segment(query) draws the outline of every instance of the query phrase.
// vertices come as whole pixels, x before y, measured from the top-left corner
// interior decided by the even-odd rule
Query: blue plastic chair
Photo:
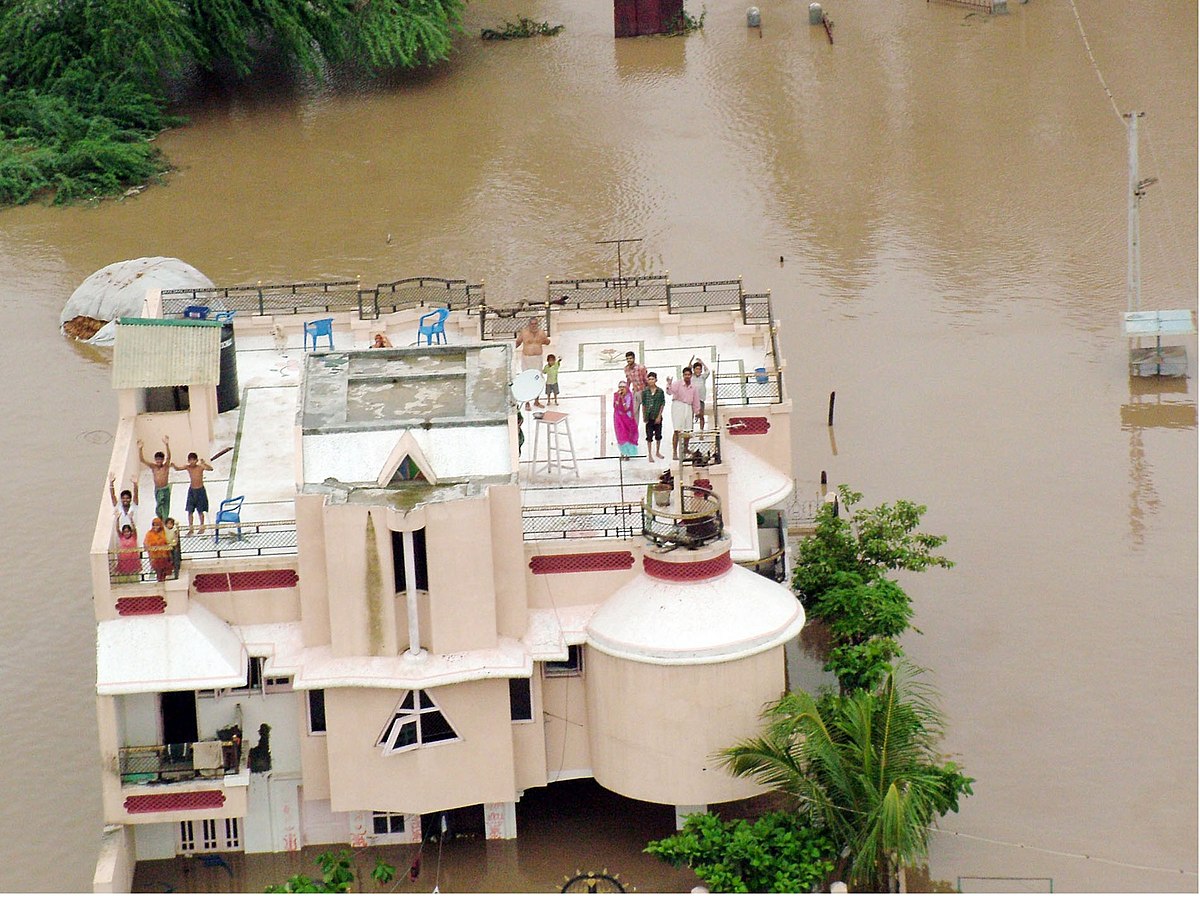
[[[182,317],[186,319],[192,319],[205,320],[209,317],[210,309],[208,306],[198,305],[189,305],[183,310]]]
[[[237,533],[237,540],[242,540],[242,532],[240,526],[240,512],[244,499],[244,495],[222,500],[213,523],[218,526],[222,523],[238,523]],[[214,530],[214,547],[219,543],[221,531],[217,526]]]
[[[216,321],[223,323],[230,323],[238,310],[221,310],[213,313],[212,318]]]
[[[438,338],[436,342],[440,344],[446,343],[445,328],[445,322],[450,312],[448,308],[439,308],[420,316],[419,321],[417,344],[420,345],[422,336],[426,337],[426,345],[435,344],[434,337]]]
[[[311,338],[313,351],[317,350],[317,341],[320,336],[327,336],[329,344],[329,349],[334,349],[333,334],[333,318],[327,318],[304,323],[305,343],[305,349],[307,349],[309,339]]]

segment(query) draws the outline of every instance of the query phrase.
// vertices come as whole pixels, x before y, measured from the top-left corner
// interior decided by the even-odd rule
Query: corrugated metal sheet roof
[[[113,368],[113,389],[162,387],[180,385],[217,385],[219,378],[221,324],[204,321],[148,319],[122,319],[117,324]]]

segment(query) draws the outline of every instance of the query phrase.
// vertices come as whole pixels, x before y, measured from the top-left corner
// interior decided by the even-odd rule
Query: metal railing
[[[783,385],[782,372],[778,369],[764,369],[766,370],[747,373],[715,373],[712,378],[715,398],[719,407],[769,405],[781,403],[783,399]]]
[[[146,783],[154,781],[176,782],[219,777],[240,772],[242,740],[220,741],[221,760],[196,760],[194,749],[196,743],[206,744],[215,742],[193,742],[170,744],[120,747],[118,755],[119,775],[124,783]],[[208,762],[219,762],[219,766],[209,767]],[[202,763],[203,768],[197,768],[196,762]]]
[[[297,551],[296,525],[294,519],[262,522],[208,524],[204,533],[189,535],[180,534],[180,554],[172,561],[172,570],[165,580],[175,580],[179,575],[179,564],[182,559],[207,559],[294,555]],[[137,550],[116,548],[108,549],[108,565],[111,584],[154,582],[159,579],[151,563],[148,551],[140,546]]]
[[[720,432],[715,430],[683,432],[681,436],[682,446],[680,453],[681,464],[686,466],[703,467],[721,464]]]
[[[549,306],[540,303],[501,308],[480,307],[480,340],[485,341],[501,340],[506,341],[514,340],[517,332],[533,317],[541,321],[543,331],[549,336],[551,332],[551,318]]]
[[[621,503],[566,504],[522,507],[523,539],[527,541],[578,538],[631,538],[642,528],[641,504],[636,502]]]
[[[667,299],[668,311],[672,313],[686,313],[742,310],[743,306],[742,286],[740,280],[669,284]]]
[[[744,324],[770,324],[771,314],[770,293],[760,293],[758,294],[742,294],[742,316]]]
[[[720,538],[723,532],[723,523],[719,499],[711,491],[693,486],[682,486],[683,511],[672,510],[671,506],[676,495],[673,490],[665,491],[657,485],[647,487],[645,500],[642,506],[642,532],[645,537],[660,546],[700,547]]]
[[[391,312],[422,307],[444,307],[454,310],[470,310],[485,303],[483,284],[470,284],[465,281],[422,276],[377,285],[375,289],[376,310]]]
[[[162,313],[164,317],[180,317],[188,306],[201,305],[214,310],[236,310],[258,315],[274,313],[298,314],[304,312],[358,311],[362,316],[364,312],[363,294],[368,294],[372,291],[361,291],[357,281],[339,281],[335,282],[308,282],[292,284],[173,289],[162,291]]]
[[[668,303],[669,283],[666,275],[647,275],[619,278],[588,278],[549,280],[547,284],[547,302],[561,307],[577,309],[592,309],[659,306]]]
[[[295,519],[257,522],[210,524],[203,535],[181,536],[181,549],[184,557],[189,559],[250,557],[284,555],[294,555],[297,550],[297,536]]]
[[[159,580],[158,575],[152,565],[149,552],[140,547],[127,549],[117,548],[108,550],[108,567],[111,584],[154,582]],[[171,570],[164,580],[174,580],[179,576],[175,558],[171,560]]]
[[[758,560],[740,563],[742,566],[758,574],[771,579],[781,584],[785,583],[787,579],[785,556],[785,550],[782,548],[771,555]]]

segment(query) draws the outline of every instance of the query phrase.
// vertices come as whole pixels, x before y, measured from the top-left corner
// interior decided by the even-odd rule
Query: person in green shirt
[[[666,400],[664,391],[657,386],[657,375],[653,372],[649,372],[646,377],[647,386],[641,393],[641,405],[648,447],[648,458],[652,460],[657,456],[660,461],[664,458],[661,452],[662,430],[662,418]]]
[[[558,381],[558,377],[561,361],[553,354],[547,354],[547,363],[542,369],[545,380],[545,391],[548,405],[552,400],[554,405],[558,405],[559,386]]]

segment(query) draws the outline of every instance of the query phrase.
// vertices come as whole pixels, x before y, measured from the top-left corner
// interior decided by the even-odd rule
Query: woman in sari
[[[172,575],[174,568],[172,554],[162,519],[156,517],[153,521],[152,529],[147,533],[144,543],[152,567],[156,574],[157,581],[164,582]]]
[[[141,568],[141,562],[136,533],[131,525],[125,524],[118,534],[118,546],[115,570],[115,581],[122,582],[137,581]]]
[[[621,381],[613,397],[613,417],[614,431],[621,456],[629,458],[639,455],[639,433],[635,400],[627,381]]]

